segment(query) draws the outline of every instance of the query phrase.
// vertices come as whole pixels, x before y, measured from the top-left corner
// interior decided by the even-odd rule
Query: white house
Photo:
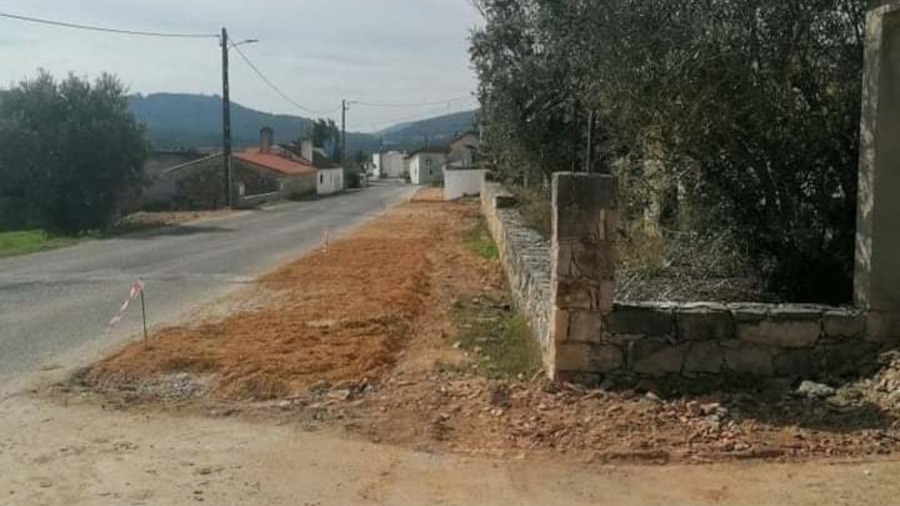
[[[386,153],[380,153],[380,173],[379,177],[390,178],[406,177],[407,171],[404,162],[406,154],[399,151],[389,151]]]
[[[417,185],[423,185],[442,181],[443,177],[442,170],[447,161],[447,155],[444,149],[436,148],[423,148],[407,156],[409,164],[409,175],[411,183]]]
[[[328,195],[344,191],[344,169],[339,167],[332,168],[317,168],[317,195]]]
[[[345,170],[331,162],[323,149],[314,146],[312,142],[308,140],[302,140],[298,146],[294,145],[293,155],[299,155],[299,159],[315,168],[316,172],[316,185],[317,195],[328,195],[343,192],[345,188]]]

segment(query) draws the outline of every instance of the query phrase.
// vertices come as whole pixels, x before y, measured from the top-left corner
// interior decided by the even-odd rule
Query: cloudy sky
[[[261,41],[241,48],[271,80],[302,106],[339,119],[340,99],[382,104],[411,104],[456,99],[453,103],[411,107],[377,107],[361,104],[351,106],[350,130],[374,131],[397,121],[473,109],[475,80],[468,64],[467,35],[481,20],[467,0],[5,0],[0,0],[0,12],[108,27],[163,32],[216,33],[226,25],[233,40],[255,38]],[[7,86],[44,68],[59,76],[70,71],[82,76],[93,76],[102,71],[114,72],[135,92],[145,94],[164,91],[215,94],[221,91],[220,53],[216,39],[160,39],[105,34],[39,25],[0,18],[0,86]],[[264,85],[232,50],[232,100],[268,112],[311,116],[283,99]]]

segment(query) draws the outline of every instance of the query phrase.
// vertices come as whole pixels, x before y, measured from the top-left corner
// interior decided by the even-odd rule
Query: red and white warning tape
[[[117,315],[111,319],[109,325],[112,327],[119,323],[122,319],[125,312],[128,308],[131,302],[135,300],[143,291],[144,285],[141,280],[137,280],[132,285],[128,297],[122,305]]]

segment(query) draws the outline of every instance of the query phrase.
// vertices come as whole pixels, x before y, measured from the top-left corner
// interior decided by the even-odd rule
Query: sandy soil
[[[396,505],[429,504],[453,505],[618,506],[666,505],[798,506],[813,505],[882,506],[895,503],[900,491],[898,462],[716,465],[682,467],[571,465],[550,460],[518,459],[497,460],[420,452],[340,438],[326,432],[304,432],[295,425],[272,426],[229,418],[198,417],[140,411],[106,411],[92,403],[61,405],[23,396],[0,403],[0,506],[192,505],[204,502],[219,505]]]

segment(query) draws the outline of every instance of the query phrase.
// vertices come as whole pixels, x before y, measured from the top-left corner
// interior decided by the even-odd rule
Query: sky
[[[226,26],[232,40],[256,39],[260,42],[239,47],[265,75],[296,103],[319,114],[299,109],[264,84],[232,49],[231,56],[231,100],[249,107],[271,113],[340,118],[341,98],[361,103],[350,105],[348,131],[375,131],[397,122],[472,109],[477,105],[472,95],[477,85],[467,54],[469,31],[480,23],[480,16],[467,0],[0,0],[0,12],[65,22],[141,31],[217,34]],[[0,86],[6,87],[34,75],[40,67],[59,77],[71,72],[83,77],[93,77],[104,71],[115,74],[136,94],[163,92],[221,94],[221,53],[217,39],[162,39],[90,32],[0,18]],[[405,107],[375,107],[367,104],[403,104]],[[451,103],[432,104],[453,99]]]

